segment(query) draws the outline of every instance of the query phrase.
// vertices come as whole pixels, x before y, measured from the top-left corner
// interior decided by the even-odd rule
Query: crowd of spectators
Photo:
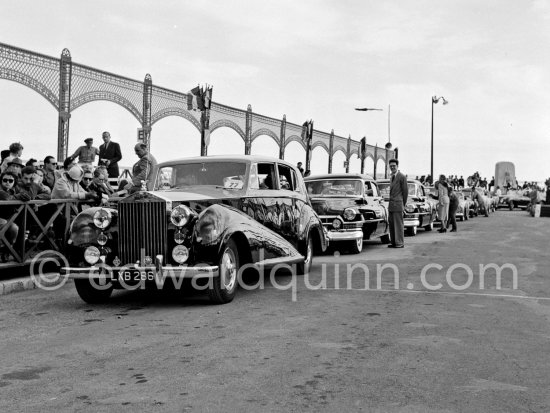
[[[123,183],[118,192],[109,182],[109,177],[118,178],[118,162],[122,158],[119,145],[111,141],[109,132],[104,132],[102,136],[104,143],[99,148],[93,147],[93,138],[87,138],[84,145],[80,147],[60,165],[54,156],[46,156],[42,162],[34,158],[23,161],[24,146],[19,142],[12,143],[7,150],[1,151],[0,174],[0,201],[19,201],[26,202],[34,200],[46,201],[56,199],[87,200],[79,207],[83,208],[104,204],[110,197],[123,195],[132,187],[132,183]],[[31,234],[20,234],[20,228],[23,224],[21,217],[12,218],[17,210],[17,204],[0,204],[0,228],[8,227],[5,231],[4,240],[0,240],[0,258],[5,261],[9,255],[5,246],[6,242],[12,245],[23,237],[31,241],[36,234],[32,234],[33,225],[26,224],[31,230]],[[44,226],[53,210],[46,203],[33,206],[38,218]],[[41,232],[36,224],[34,230]],[[53,224],[51,230],[56,229]]]

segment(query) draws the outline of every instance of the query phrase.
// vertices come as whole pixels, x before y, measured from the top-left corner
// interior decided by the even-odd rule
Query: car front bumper
[[[133,280],[153,281],[155,279],[166,279],[170,278],[175,280],[182,279],[215,278],[219,276],[219,267],[210,265],[200,265],[190,266],[185,264],[177,266],[162,266],[158,259],[155,265],[143,266],[132,265],[120,266],[111,266],[104,264],[104,258],[98,264],[88,267],[61,267],[60,273],[70,279],[92,279],[103,278],[112,281],[128,281],[128,276]]]
[[[363,239],[363,230],[344,230],[340,231],[332,230],[328,230],[328,238],[330,243],[334,242],[347,241],[356,241],[359,239]]]
[[[405,217],[404,220],[404,227],[407,228],[412,227],[416,227],[420,226],[420,220],[417,218],[409,218]]]

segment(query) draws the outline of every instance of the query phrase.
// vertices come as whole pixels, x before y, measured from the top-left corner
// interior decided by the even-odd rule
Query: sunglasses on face
[[[7,179],[5,178],[1,180],[3,181],[1,182],[6,183],[14,183],[14,179]]]
[[[92,179],[94,178],[85,177],[84,176],[83,180],[88,181],[94,180]]]

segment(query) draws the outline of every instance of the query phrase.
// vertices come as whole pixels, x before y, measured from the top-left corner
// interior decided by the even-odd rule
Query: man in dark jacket
[[[99,150],[99,165],[103,165],[107,167],[109,177],[118,178],[119,174],[118,162],[122,159],[122,156],[119,144],[111,141],[111,137],[109,132],[103,132],[102,136],[104,144],[100,145]]]
[[[391,244],[387,247],[394,248],[404,248],[404,224],[403,220],[404,208],[407,202],[408,194],[407,177],[398,170],[398,165],[399,163],[397,159],[390,159],[389,164],[391,172],[390,195],[388,210],[389,210],[389,221]]]
[[[34,176],[36,172],[35,168],[31,166],[27,166],[22,169],[21,173],[22,177],[17,187],[17,192],[21,194],[26,193],[28,196],[29,200],[50,200],[51,198],[50,193],[41,186],[34,182]]]

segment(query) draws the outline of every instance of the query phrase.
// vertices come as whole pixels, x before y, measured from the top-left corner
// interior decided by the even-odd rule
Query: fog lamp
[[[97,263],[99,261],[100,257],[100,251],[97,247],[93,246],[90,246],[85,249],[84,254],[84,258],[87,263],[93,265]]]
[[[188,248],[182,245],[177,245],[172,251],[172,256],[174,260],[175,261],[179,264],[185,263],[187,260],[189,256],[189,252]]]
[[[98,236],[97,240],[98,244],[102,246],[106,245],[108,238],[106,234],[102,233]]]
[[[340,228],[342,223],[341,222],[339,219],[334,219],[332,223],[333,228],[336,229],[336,230]]]

